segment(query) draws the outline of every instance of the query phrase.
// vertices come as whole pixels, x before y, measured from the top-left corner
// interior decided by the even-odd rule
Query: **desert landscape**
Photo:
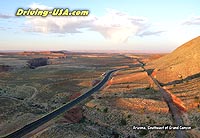
[[[200,135],[200,92],[200,37],[197,37],[179,47],[171,53],[162,54],[114,53],[94,53],[62,51],[36,51],[14,52],[0,52],[0,136],[5,136],[42,117],[82,95],[101,81],[109,70],[120,69],[113,73],[111,77],[101,89],[97,91],[85,100],[74,106],[74,107],[30,132],[22,137],[41,138],[111,138],[138,138],[142,137],[147,138],[173,138],[180,134],[187,138],[198,138]],[[139,127],[158,126],[177,126],[176,115],[181,121],[180,123],[188,128],[184,130],[163,130],[139,129]],[[177,112],[173,112],[169,105],[171,103]],[[164,93],[159,90],[163,89]],[[155,82],[158,82],[158,86]]]

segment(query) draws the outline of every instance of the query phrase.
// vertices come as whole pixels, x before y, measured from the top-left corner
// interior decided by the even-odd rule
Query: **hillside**
[[[156,60],[151,62],[147,63],[147,68],[152,69],[156,69],[158,70],[156,74],[158,74],[156,76],[159,81],[165,83],[173,81],[178,80],[184,79],[190,76],[200,73],[200,60],[199,62],[200,56],[200,36],[199,36],[182,45],[176,49],[171,53]]]

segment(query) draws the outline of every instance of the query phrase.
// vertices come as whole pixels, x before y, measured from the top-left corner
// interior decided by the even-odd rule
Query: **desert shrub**
[[[103,109],[103,112],[106,113],[108,112],[108,108],[107,107]]]
[[[140,130],[139,134],[140,136],[144,136],[148,134],[148,130],[143,129],[141,130]]]
[[[150,89],[150,86],[149,86],[144,89],[146,90]]]
[[[119,138],[120,135],[116,132],[114,131],[113,130],[112,135],[114,138]]]
[[[149,119],[149,123],[152,124],[156,123],[153,119]]]
[[[86,117],[84,115],[79,122],[80,123],[85,123],[86,121]]]
[[[131,117],[130,113],[127,117],[127,118],[131,118]]]
[[[30,69],[31,68],[33,69],[40,66],[44,66],[48,64],[48,59],[46,58],[33,58],[35,59],[31,59],[27,62]]]
[[[128,84],[127,86],[128,90],[130,87]]]
[[[126,119],[122,118],[120,121],[120,125],[123,126],[127,124],[127,123]]]
[[[158,136],[156,137],[160,137],[159,138],[164,136],[166,134],[164,134],[160,132],[159,131],[156,135]]]

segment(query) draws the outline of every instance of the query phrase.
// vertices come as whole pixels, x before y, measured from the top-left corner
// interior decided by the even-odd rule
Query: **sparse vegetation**
[[[154,92],[158,89],[152,86],[146,73],[137,65],[133,64],[134,59],[130,59],[123,55],[113,54],[69,54],[67,59],[60,57],[54,59],[48,54],[49,58],[44,63],[33,59],[46,57],[42,55],[38,56],[33,54],[27,57],[17,55],[16,58],[9,62],[9,64],[13,64],[15,60],[22,65],[25,66],[27,61],[31,63],[34,68],[43,65],[45,66],[34,70],[23,68],[17,69],[13,72],[0,73],[1,82],[0,95],[5,98],[0,98],[0,100],[2,107],[0,111],[2,114],[0,119],[2,123],[0,125],[0,134],[5,134],[23,126],[39,117],[44,115],[72,100],[72,95],[76,93],[83,93],[90,88],[93,80],[102,78],[101,74],[106,71],[121,66],[131,66],[126,70],[119,70],[113,77],[113,82],[106,86],[99,92],[97,98],[92,97],[92,103],[89,108],[86,103],[80,103],[83,108],[83,113],[84,117],[79,123],[67,125],[62,115],[55,119],[57,123],[46,129],[41,134],[38,138],[41,136],[47,137],[51,134],[53,136],[68,136],[81,137],[86,134],[92,137],[98,136],[105,137],[112,137],[110,136],[120,137],[133,136],[129,133],[132,132],[132,125],[151,125],[164,124],[168,123],[173,125],[171,116],[168,112],[168,107],[162,99],[162,95],[158,92]],[[177,84],[166,86],[176,95],[185,98],[186,106],[194,106],[193,110],[190,111],[188,115],[195,128],[199,128],[198,112],[197,112],[199,96],[197,92],[199,88],[199,77],[194,77],[196,78],[188,79],[187,83],[178,82]],[[157,131],[140,130],[134,132],[135,136],[143,137],[147,137],[150,135],[154,138],[162,136],[167,137],[172,137],[175,135],[169,135],[173,132],[165,133],[161,133]],[[154,59],[152,55],[137,55],[137,57],[144,58],[143,62]],[[116,134],[112,133],[114,128],[117,130]],[[173,65],[173,69],[170,70],[176,70],[176,65]],[[6,62],[11,59],[7,57],[4,63]],[[15,121],[20,122],[17,126]],[[49,61],[52,65],[47,65]],[[159,72],[159,73],[163,71],[163,67]],[[0,62],[4,61],[3,57]],[[176,79],[178,79],[177,74],[176,75]],[[23,59],[23,61],[17,58]],[[25,117],[20,117],[24,115]]]
[[[147,90],[148,90],[152,87],[149,86],[144,89]]]
[[[81,123],[85,123],[86,121],[86,117],[84,115],[79,122]]]
[[[120,121],[120,125],[123,126],[127,125],[127,122],[125,118],[122,118]]]
[[[108,108],[107,107],[103,109],[103,112],[106,113],[108,112]]]
[[[130,113],[127,117],[127,118],[131,118],[131,114]]]
[[[148,130],[147,130],[141,129],[143,130],[140,130],[139,134],[140,136],[144,136],[148,134]]]

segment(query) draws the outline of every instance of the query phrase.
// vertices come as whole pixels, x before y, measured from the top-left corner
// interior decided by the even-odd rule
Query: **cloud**
[[[5,27],[1,27],[0,25],[0,30],[4,31],[8,29]]]
[[[140,34],[137,35],[142,37],[145,36],[153,35],[157,36],[166,31],[153,31],[155,32],[151,31],[147,31],[143,32]]]
[[[88,28],[91,23],[94,19],[95,18],[91,16],[89,17],[56,17],[48,16],[44,18],[42,17],[26,17],[27,21],[24,23],[28,26],[23,30],[31,32],[50,33],[66,34],[67,33],[81,33],[80,29],[84,28]],[[34,3],[29,6],[33,9],[34,9],[38,8],[42,10],[48,9],[52,9],[52,7],[44,6],[46,5],[41,5],[37,3]]]
[[[15,17],[13,16],[0,13],[0,19],[7,19]]]
[[[33,3],[30,5],[28,6],[32,9],[34,9],[38,8],[42,10],[53,9],[53,7],[48,7],[50,6],[43,5],[39,3]]]
[[[83,28],[88,28],[90,23],[92,22],[92,18],[76,17],[64,17],[66,18],[58,17],[48,17],[44,18],[36,17],[32,18],[31,16],[26,22],[27,25],[32,27],[30,29],[29,27],[24,30],[26,30],[34,32],[47,33],[58,33],[62,34],[69,33],[81,33],[80,29]]]
[[[115,10],[109,9],[107,10],[107,14],[101,17],[97,18],[98,19],[94,21],[92,26],[90,29],[94,31],[98,32],[103,35],[106,39],[110,39],[114,41],[121,42],[126,42],[130,36],[135,35],[142,30],[147,26],[145,18],[130,16],[126,13]]]
[[[197,17],[192,17],[189,19],[183,22],[183,25],[200,25],[200,16],[195,16]]]
[[[84,30],[93,31],[99,33],[106,39],[108,39],[115,42],[119,42],[122,43],[128,41],[129,37],[134,36],[155,35],[160,33],[162,32],[155,32],[149,33],[144,31],[148,31],[149,25],[149,24],[146,18],[142,17],[140,17],[132,16],[124,12],[119,11],[111,9],[107,9],[107,13],[103,16],[99,17],[92,15],[91,15],[87,17],[69,17],[71,16],[65,17],[56,17],[48,16],[44,18],[40,17],[26,17],[26,23],[27,27],[23,30],[31,32],[50,33],[66,34],[79,33],[83,33],[82,29]],[[39,8],[42,9],[52,9],[52,7],[48,7],[46,6],[35,3],[29,6],[33,9]]]

